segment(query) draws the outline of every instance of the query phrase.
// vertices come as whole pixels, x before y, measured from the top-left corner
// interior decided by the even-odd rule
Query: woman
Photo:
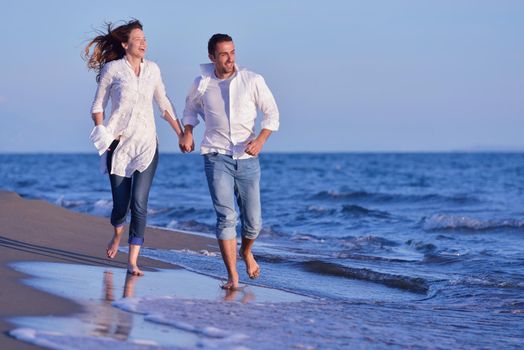
[[[156,169],[158,160],[157,138],[152,103],[154,97],[159,106],[163,117],[172,127],[180,139],[183,133],[173,108],[166,94],[159,68],[155,63],[144,59],[147,47],[142,25],[137,19],[115,28],[109,22],[106,32],[96,37],[85,47],[85,55],[89,68],[97,71],[98,86],[91,111],[95,126],[90,137],[102,158],[102,163],[109,174],[113,200],[111,223],[114,227],[114,235],[107,247],[107,257],[115,258],[124,229],[124,225],[129,208],[131,209],[131,220],[129,228],[129,239],[128,274],[142,276],[143,272],[138,268],[137,261],[141,246],[144,240],[149,192]],[[111,112],[104,125],[104,110],[111,98]]]

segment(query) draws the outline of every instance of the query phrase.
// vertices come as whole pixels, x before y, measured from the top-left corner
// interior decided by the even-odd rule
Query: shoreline
[[[105,248],[111,237],[112,232],[108,219],[75,212],[54,205],[43,200],[24,199],[16,193],[0,190],[0,273],[3,277],[0,298],[5,301],[0,310],[0,348],[17,349],[38,349],[42,348],[12,338],[7,333],[16,326],[8,322],[7,318],[29,316],[70,316],[83,310],[82,305],[72,301],[31,287],[23,282],[30,277],[11,268],[9,264],[26,261],[70,263],[115,268],[126,268],[127,255],[121,251],[113,261],[105,257]],[[150,248],[203,250],[218,251],[216,240],[206,237],[157,228],[147,227],[144,246]],[[182,269],[178,266],[140,256],[139,263],[145,272],[161,269]],[[125,246],[128,239],[122,239],[121,246]]]

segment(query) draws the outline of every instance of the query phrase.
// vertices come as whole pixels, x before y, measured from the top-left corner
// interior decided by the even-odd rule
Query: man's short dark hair
[[[209,39],[208,44],[208,54],[214,56],[217,44],[223,42],[231,42],[233,41],[232,37],[226,34],[216,33]]]

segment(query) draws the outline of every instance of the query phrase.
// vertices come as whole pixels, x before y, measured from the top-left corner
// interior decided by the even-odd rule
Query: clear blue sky
[[[2,43],[0,90],[0,152],[95,152],[87,137],[92,127],[89,111],[96,87],[94,71],[87,71],[80,54],[87,41],[104,22],[136,17],[143,22],[149,45],[148,58],[157,62],[161,68],[168,93],[179,113],[183,110],[185,95],[198,70],[198,65],[207,61],[206,44],[210,34],[225,31],[233,36],[237,50],[237,62],[263,75],[274,93],[281,112],[281,130],[272,136],[264,149],[268,151],[438,151],[494,149],[524,150],[524,1],[497,0],[371,1],[285,1],[279,0],[253,1],[49,1],[2,1],[0,16]],[[156,118],[161,150],[165,152],[178,151],[176,137],[165,121]]]

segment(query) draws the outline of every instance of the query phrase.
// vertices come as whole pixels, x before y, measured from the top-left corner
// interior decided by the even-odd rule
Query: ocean
[[[317,301],[313,304],[307,302],[281,303],[268,314],[268,305],[255,305],[247,311],[262,325],[275,319],[285,320],[289,327],[278,332],[261,331],[253,335],[260,349],[274,349],[277,343],[293,348],[300,341],[304,347],[338,349],[350,347],[374,348],[521,348],[524,341],[524,153],[376,153],[290,154],[270,153],[261,155],[263,228],[253,251],[262,269],[262,276],[253,282],[241,276],[241,282],[293,292]],[[22,197],[42,199],[71,210],[97,216],[109,217],[112,203],[108,178],[98,172],[99,159],[96,155],[78,154],[39,154],[35,155],[0,155],[0,188],[19,193]],[[215,218],[203,170],[203,159],[199,155],[161,154],[159,165],[150,195],[148,225],[213,236]],[[147,236],[143,255],[181,265],[190,271],[221,278],[226,275],[220,256],[206,252],[180,251],[169,249],[147,249]],[[214,310],[220,316],[226,306],[201,303],[193,306],[194,312]],[[158,298],[141,304],[143,308],[159,311],[168,309]],[[169,313],[161,321],[169,325]],[[108,220],[108,241],[112,233]],[[185,304],[171,304],[182,309]]]

